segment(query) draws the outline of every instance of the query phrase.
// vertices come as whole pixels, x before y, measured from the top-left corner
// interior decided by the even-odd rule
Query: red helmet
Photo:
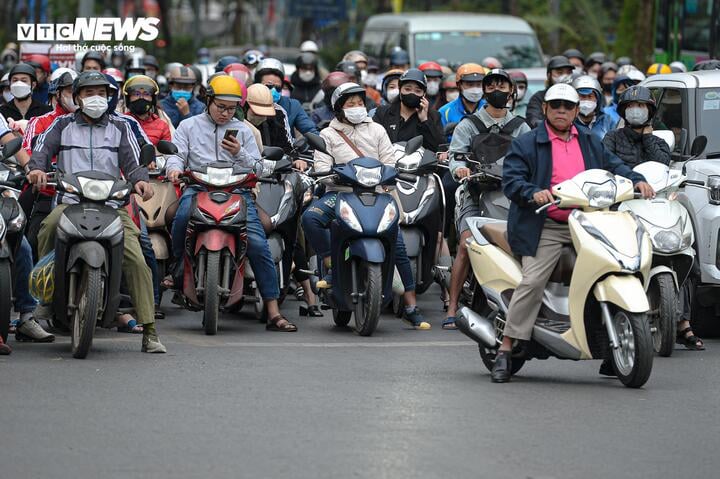
[[[27,63],[33,63],[43,70],[48,74],[51,72],[50,61],[49,57],[47,55],[37,54],[32,54],[27,57],[25,61]]]
[[[241,84],[246,86],[252,83],[252,74],[243,70],[238,69],[228,72],[228,75],[236,79]]]
[[[323,81],[321,85],[321,89],[326,93],[331,92],[336,88],[342,84],[347,83],[352,81],[348,74],[341,72],[338,71],[329,73]]]
[[[124,76],[122,72],[118,69],[116,68],[108,68],[101,71],[102,73],[107,74],[114,78],[118,83],[122,83],[124,80]]]
[[[418,68],[420,70],[424,73],[426,77],[431,78],[442,78],[443,74],[442,67],[438,63],[430,61],[432,62],[426,62],[420,65]]]
[[[250,69],[246,66],[240,63],[231,63],[226,66],[223,70],[225,73],[230,74],[231,71],[243,71],[248,73],[249,74],[251,73]]]
[[[528,81],[527,76],[521,71],[515,70],[509,72],[510,77],[513,81],[515,83],[522,83],[526,85],[527,85]]]

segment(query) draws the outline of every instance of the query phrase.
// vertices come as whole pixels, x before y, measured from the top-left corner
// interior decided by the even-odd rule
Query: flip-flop
[[[449,317],[443,321],[442,325],[442,329],[447,330],[456,330],[458,329],[456,325],[455,324],[455,317]]]

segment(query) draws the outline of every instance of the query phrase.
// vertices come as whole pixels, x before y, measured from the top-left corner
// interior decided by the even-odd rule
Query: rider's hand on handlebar
[[[470,176],[471,172],[469,168],[465,167],[460,167],[455,170],[455,176],[459,179],[466,178],[464,177]]]
[[[293,167],[303,172],[307,170],[308,168],[308,163],[302,160],[295,160],[293,163]]]
[[[47,175],[44,171],[38,170],[33,170],[28,173],[26,177],[29,183],[35,185],[39,190],[45,187],[47,183]]]
[[[545,204],[554,202],[555,200],[550,190],[546,189],[535,193],[533,196],[533,201],[539,206],[545,205]]]
[[[151,199],[154,194],[154,190],[151,184],[144,181],[140,181],[135,184],[135,189],[136,193],[142,197],[143,201],[147,201]]]
[[[645,182],[638,182],[635,187],[641,194],[645,199],[651,199],[655,197],[655,192],[649,184]]]
[[[170,170],[167,176],[168,180],[175,184],[179,184],[180,182],[180,177],[182,174],[182,172],[178,170]]]

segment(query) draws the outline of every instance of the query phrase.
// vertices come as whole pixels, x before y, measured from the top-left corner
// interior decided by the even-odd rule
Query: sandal
[[[700,351],[705,349],[703,341],[698,337],[694,334],[691,327],[686,328],[677,332],[677,336],[676,343],[684,345],[687,349],[692,350]]]
[[[296,332],[298,328],[292,323],[280,314],[269,320],[266,324],[266,330],[272,331],[285,332]]]
[[[117,327],[117,331],[123,333],[139,334],[143,333],[143,326],[138,324],[136,319],[132,318],[124,325],[120,325]],[[118,318],[119,319],[125,315],[119,315]]]
[[[299,308],[299,315],[306,317],[323,317],[323,314],[320,309],[319,305],[315,304],[316,305],[302,306],[302,304]]]
[[[455,317],[448,317],[443,321],[442,325],[442,329],[447,330],[456,330],[458,329],[456,325],[455,324]]]

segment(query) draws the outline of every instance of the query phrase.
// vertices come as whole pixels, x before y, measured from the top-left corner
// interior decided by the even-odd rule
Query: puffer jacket
[[[671,152],[668,144],[662,139],[652,134],[644,134],[637,132],[628,126],[622,128],[613,130],[607,133],[603,140],[605,146],[631,168],[639,164],[649,161],[656,161],[665,164],[669,164],[671,160]]]
[[[336,164],[344,164],[358,157],[357,153],[350,147],[338,133],[338,130],[343,132],[365,156],[377,159],[384,164],[395,166],[395,159],[392,144],[383,126],[375,122],[370,118],[366,118],[362,123],[355,125],[342,122],[336,118],[331,121],[329,126],[321,131],[320,135],[325,141],[328,153],[334,157]],[[330,156],[315,150],[314,157],[315,162],[314,167],[316,172],[330,172],[334,161]],[[327,191],[351,191],[350,187],[341,187],[327,182]]]

